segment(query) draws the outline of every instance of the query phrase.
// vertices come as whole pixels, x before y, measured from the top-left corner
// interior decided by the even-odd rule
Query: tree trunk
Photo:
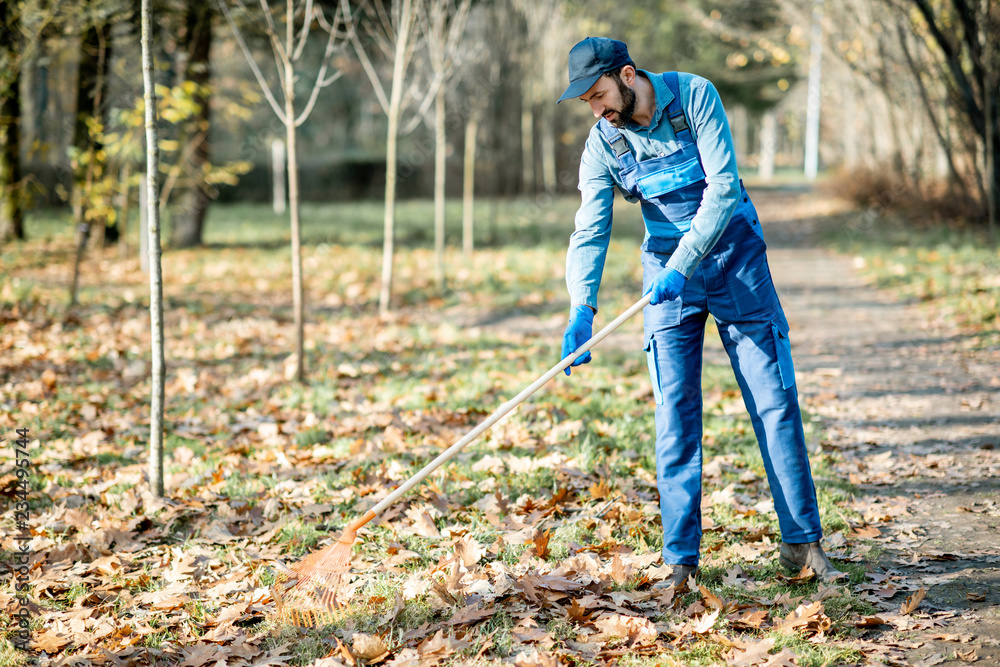
[[[823,36],[822,26],[823,12],[823,0],[815,0],[812,15],[811,39],[808,80],[805,143],[804,173],[807,180],[815,180],[818,174],[819,158],[820,121],[821,105],[821,75]]]
[[[438,289],[443,291],[445,284],[445,264],[444,260],[445,244],[445,218],[446,142],[445,119],[445,85],[438,88],[435,101],[435,187],[434,192],[435,202],[435,281]]]
[[[766,183],[773,179],[775,160],[775,156],[777,149],[777,118],[776,111],[772,108],[764,112],[760,133],[760,142],[758,164],[758,177]]]
[[[479,112],[477,108],[470,116],[467,122],[465,130],[464,163],[463,194],[463,251],[467,259],[471,259],[474,248],[474,190],[475,168],[476,141],[479,119]]]
[[[165,375],[162,278],[158,194],[157,112],[154,85],[154,69],[152,51],[152,19],[151,0],[142,0],[142,29],[141,40],[144,90],[147,167],[147,200],[149,227],[150,301],[152,374],[151,395],[149,481],[154,494],[160,497],[164,495],[163,459],[163,429],[165,386]]]
[[[533,194],[535,190],[533,109],[531,103],[530,92],[527,87],[531,84],[522,78],[521,142],[523,191],[525,195]]]
[[[554,194],[556,186],[556,129],[554,105],[548,104],[543,107],[542,114],[542,134],[541,139],[543,180],[545,191]]]
[[[379,313],[385,315],[390,309],[393,272],[394,234],[394,223],[396,184],[398,128],[406,65],[406,54],[412,23],[412,0],[403,0],[400,17],[400,24],[395,46],[392,86],[391,91],[388,117],[384,233],[383,259],[379,303]]]
[[[91,119],[102,119],[102,100],[106,98],[108,78],[108,34],[106,25],[91,22],[85,29],[81,44],[73,144],[77,152],[77,157],[74,165],[73,210],[77,233],[77,247],[69,300],[70,307],[76,304],[80,272],[84,251],[90,235],[92,223],[87,214],[94,179],[102,175],[103,161],[100,157],[103,146],[95,138],[88,125]],[[97,223],[105,226],[107,221],[102,220]],[[92,16],[87,15],[88,20],[93,20]]]
[[[289,204],[291,223],[294,322],[296,334],[296,367],[295,380],[299,383],[304,382],[304,298],[300,228],[296,133],[294,99],[294,70],[290,57],[285,62],[285,88],[286,140],[288,147]],[[286,0],[286,43],[287,53],[291,54],[294,49],[294,0]]]
[[[209,162],[210,154],[209,128],[211,123],[210,104],[211,93],[210,82],[210,55],[212,36],[212,12],[210,3],[199,0],[188,0],[186,17],[190,54],[185,70],[184,78],[197,86],[192,99],[199,108],[190,122],[194,129],[181,143],[198,142],[192,153],[186,170],[196,182],[184,190],[172,219],[172,245],[181,248],[203,245],[203,229],[206,212],[209,204],[208,185],[205,181],[203,167]]]
[[[21,196],[20,133],[21,107],[19,89],[19,68],[8,66],[0,75],[0,244],[15,239],[24,240],[23,219],[23,201]],[[0,60],[11,65],[17,57],[16,36],[19,32],[19,10],[15,10],[12,16],[8,16],[8,3],[0,3],[0,49]]]

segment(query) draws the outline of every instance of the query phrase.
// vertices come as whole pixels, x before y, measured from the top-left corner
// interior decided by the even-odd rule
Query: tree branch
[[[266,98],[279,119],[282,123],[287,124],[289,121],[274,97],[269,86],[259,68],[254,57],[247,46],[238,27],[232,17],[225,0],[216,0],[224,14],[236,38],[238,43],[260,86]]]

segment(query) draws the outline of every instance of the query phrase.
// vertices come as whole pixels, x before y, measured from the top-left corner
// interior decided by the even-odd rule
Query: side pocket
[[[646,353],[649,372],[653,388],[654,398],[657,405],[663,405],[664,401],[662,396],[654,335],[652,333],[647,336],[644,349]]]
[[[789,389],[795,385],[795,378],[794,369],[787,329],[783,330],[778,324],[772,322],[772,329],[778,361],[779,370],[781,376],[783,389]]]

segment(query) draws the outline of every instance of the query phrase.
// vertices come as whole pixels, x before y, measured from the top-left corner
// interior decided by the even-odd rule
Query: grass
[[[959,325],[977,335],[969,339],[979,345],[996,344],[1000,339],[1000,246],[989,240],[986,230],[958,225],[927,227],[909,224],[897,216],[874,217],[858,214],[832,236],[831,240],[838,249],[855,256],[855,263],[876,287],[892,289],[908,300],[925,303],[946,320]]]
[[[130,591],[135,596],[167,587],[163,572],[179,554],[200,553],[212,577],[242,568],[255,587],[271,586],[277,577],[267,558],[290,562],[329,541],[340,528],[556,362],[566,307],[564,263],[575,198],[539,207],[530,202],[480,202],[476,260],[469,263],[453,245],[448,248],[448,287],[434,286],[430,202],[401,202],[399,209],[396,312],[386,318],[376,315],[382,207],[374,203],[303,206],[309,382],[299,386],[285,379],[293,337],[286,221],[259,205],[213,205],[207,228],[208,249],[164,252],[168,374],[166,451],[172,505],[147,511],[137,530],[145,543],[130,566],[150,577]],[[654,479],[652,396],[637,318],[623,328],[634,344],[595,349],[594,362],[552,382],[403,501],[386,523],[369,523],[355,549],[365,569],[349,602],[328,628],[306,631],[268,620],[246,630],[267,649],[290,643],[295,665],[307,665],[356,632],[378,632],[398,593],[454,552],[451,540],[467,536],[488,549],[509,531],[476,504],[499,495],[509,509],[498,519],[526,517],[568,489],[574,496],[537,524],[551,530],[547,559],[533,559],[526,544],[504,544],[479,564],[552,569],[583,549],[618,543],[641,554],[658,552],[662,543]],[[0,404],[22,410],[23,423],[47,439],[38,450],[38,490],[53,485],[81,495],[118,527],[138,517],[122,516],[131,493],[142,494],[148,412],[145,368],[129,379],[130,365],[147,359],[146,280],[135,259],[90,253],[75,319],[62,320],[71,242],[62,214],[41,211],[28,220],[29,242],[0,248],[0,340],[10,352]],[[783,594],[811,596],[818,586],[779,582],[767,557],[747,561],[733,549],[755,535],[779,540],[773,512],[752,509],[769,496],[761,457],[729,366],[705,366],[705,463],[718,465],[705,484],[705,494],[726,493],[704,513],[718,529],[705,533],[703,583],[715,593],[748,605]],[[602,290],[598,326],[639,297],[637,207],[619,207]],[[872,605],[848,595],[826,601],[835,628],[828,646],[782,637],[804,665],[845,664],[862,658],[845,643],[852,637],[851,617],[872,613]],[[475,645],[459,658],[471,661],[488,636],[494,644],[477,664],[495,664],[526,649],[512,633],[522,611],[504,602],[475,629]],[[843,531],[859,517],[847,507],[853,489],[836,477],[828,459],[816,456],[814,465],[824,530]],[[205,630],[198,625],[234,600],[192,603],[183,624],[166,615],[143,641],[149,647],[195,643]],[[396,639],[423,626],[442,627],[456,610],[429,591],[409,596],[391,631]],[[718,664],[725,648],[705,637],[684,642],[680,649],[653,656],[625,655],[620,664]],[[251,536],[259,525],[277,528],[267,543],[249,537],[252,559],[235,544],[206,545],[203,536],[214,521]],[[440,539],[410,534],[405,509],[432,511]],[[560,617],[540,619],[558,644],[572,641],[581,627]],[[88,594],[90,581],[54,591],[56,603],[66,608]],[[738,564],[760,588],[751,592],[722,580]],[[502,324],[507,318],[529,316],[543,332],[520,333]],[[418,556],[390,569],[382,566],[392,551],[411,550]],[[952,256],[950,267],[983,259],[972,247]],[[449,206],[449,241],[458,239],[458,208]],[[871,563],[848,563],[853,582],[860,582]],[[64,496],[57,493],[43,505],[59,519]],[[91,418],[80,417],[85,404],[98,406]],[[46,369],[54,374],[51,388],[40,379]],[[663,619],[680,622],[678,613],[665,609]],[[635,590],[635,579],[614,589]],[[552,454],[556,463],[534,465]],[[955,267],[950,275],[973,279]]]

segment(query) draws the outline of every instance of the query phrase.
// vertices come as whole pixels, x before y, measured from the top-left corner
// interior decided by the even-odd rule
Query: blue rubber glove
[[[592,337],[592,330],[594,311],[587,305],[576,305],[571,310],[569,322],[564,334],[562,346],[562,360],[571,355]],[[573,362],[571,366],[577,366],[588,363],[593,359],[589,351]],[[571,367],[567,367],[564,372],[568,377],[571,373]]]
[[[654,277],[649,291],[652,293],[650,304],[655,305],[676,299],[682,294],[687,278],[680,272],[672,268],[664,268]]]

